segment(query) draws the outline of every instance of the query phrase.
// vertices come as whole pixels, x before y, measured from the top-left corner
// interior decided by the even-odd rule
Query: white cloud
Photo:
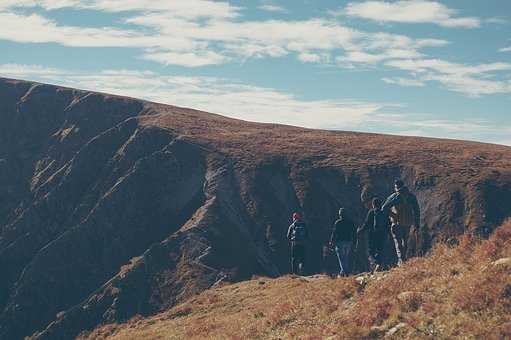
[[[321,63],[319,62],[327,63],[329,58],[329,54],[322,54],[307,52],[303,52],[298,55],[299,60],[303,62],[312,63]]]
[[[241,83],[231,83],[224,79],[209,77],[166,76],[156,74],[150,71],[110,70],[89,74],[50,69],[35,65],[0,65],[1,76],[21,78],[53,83],[60,85],[133,97],[169,104],[193,108],[251,121],[281,123],[313,128],[334,127],[348,129],[359,125],[369,116],[389,105],[382,103],[370,103],[352,100],[302,100],[288,93],[269,88],[253,86]]]
[[[100,47],[109,46],[113,47],[148,46],[155,44],[157,39],[150,37],[145,37],[137,32],[112,28],[99,28],[64,26],[59,26],[54,22],[36,14],[26,15],[19,15],[14,13],[4,12],[0,12],[0,39],[8,40],[23,43],[45,43],[52,42],[68,46],[83,47]]]
[[[0,8],[19,7],[34,7],[38,6],[48,10],[63,8],[88,9],[93,10],[113,12],[141,11],[148,12],[166,12],[171,13],[176,17],[191,19],[204,18],[213,18],[218,19],[233,18],[238,16],[240,8],[232,5],[224,1],[198,0],[2,0]]]
[[[329,63],[345,53],[344,60],[354,63],[374,62],[395,58],[417,58],[421,56],[419,49],[425,47],[438,47],[449,43],[438,39],[412,39],[406,36],[379,32],[373,33],[363,32],[344,26],[333,20],[319,18],[299,21],[283,20],[239,21],[240,9],[223,2],[200,0],[187,1],[109,0],[84,1],[80,0],[43,0],[39,1],[23,0],[12,4],[26,7],[38,5],[48,9],[74,5],[80,8],[92,8],[105,11],[132,11],[124,18],[125,22],[132,25],[130,29],[115,27],[84,27],[61,25],[38,14],[27,15],[16,12],[0,12],[0,38],[23,43],[57,43],[66,46],[93,47],[131,47],[143,49],[143,58],[165,64],[174,64],[190,67],[197,67],[249,58],[280,57],[291,54],[303,62]]]
[[[386,132],[399,135],[431,137],[472,140],[507,145],[511,145],[508,137],[511,131],[508,127],[504,127],[486,120],[476,119],[431,119],[432,114],[414,114],[410,113],[404,114],[397,114],[377,113],[372,116],[367,118],[366,125],[376,124],[379,128],[379,132]],[[452,117],[460,116],[452,114]]]
[[[191,52],[178,53],[172,52],[148,52],[142,56],[145,59],[155,61],[167,65],[171,64],[189,67],[197,67],[216,64],[221,64],[227,61],[226,57],[212,51],[205,51],[198,54]]]
[[[242,8],[233,6],[224,1],[193,0],[31,0],[0,0],[0,39],[24,43],[54,43],[74,47],[128,47],[141,49],[140,58],[168,65],[178,65],[186,67],[197,67],[234,62],[242,62],[248,58],[277,58],[285,56],[294,56],[302,62],[350,68],[384,66],[407,72],[407,77],[389,77],[382,80],[388,83],[405,86],[421,86],[429,82],[437,82],[450,90],[473,96],[510,92],[510,81],[497,77],[495,73],[509,71],[511,65],[507,63],[492,63],[477,65],[465,65],[427,57],[422,49],[429,47],[441,47],[450,43],[446,40],[436,39],[414,39],[404,35],[381,32],[365,32],[345,26],[332,18],[316,18],[305,20],[243,20]],[[103,11],[124,12],[120,22],[130,24],[129,29],[125,26],[107,27],[87,27],[62,25],[39,14],[25,14],[31,10],[19,11],[12,9],[21,7],[39,6],[48,10],[67,7],[93,9]],[[396,20],[410,11],[424,7],[423,20],[435,20],[444,23],[459,19],[452,10],[435,2],[412,0],[407,1],[392,20]],[[392,9],[402,2],[367,1],[348,5],[354,15],[356,9],[372,8],[380,6],[386,10]],[[501,49],[504,53],[508,48]]]
[[[50,76],[63,74],[61,70],[53,68],[50,68],[39,65],[31,65],[9,64],[0,64],[0,73],[12,77],[24,77],[28,75],[33,76]]]
[[[265,11],[274,12],[284,12],[286,11],[283,7],[271,4],[264,4],[258,7],[258,8]]]
[[[382,79],[385,83],[398,85],[408,87],[421,87],[425,86],[425,82],[415,79],[398,77],[390,78],[384,77],[386,78],[382,78]]]
[[[349,3],[345,9],[345,13],[350,16],[383,22],[418,23],[432,23],[446,27],[453,27],[472,28],[480,26],[480,19],[473,17],[456,17],[457,11],[449,8],[439,2],[423,0],[409,0],[405,1],[388,2],[384,1],[370,1]]]
[[[500,24],[504,25],[509,23],[509,21],[501,17],[492,17],[494,18],[489,18],[485,20],[485,22],[493,24]]]
[[[509,47],[507,47],[499,49],[499,52],[511,52],[511,46]]]
[[[404,59],[402,60],[391,60],[384,63],[388,66],[409,72],[417,76],[418,81],[423,82],[433,81],[438,82],[451,91],[459,92],[472,97],[477,97],[483,95],[511,93],[511,79],[506,80],[500,79],[494,75],[498,72],[511,70],[511,64],[507,63],[496,63],[473,65],[468,65],[453,63],[438,59]]]

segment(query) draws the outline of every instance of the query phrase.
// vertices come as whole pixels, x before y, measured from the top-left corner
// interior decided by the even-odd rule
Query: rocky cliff
[[[27,336],[43,339],[69,338],[103,323],[126,320],[136,314],[149,315],[170,307],[222,281],[240,281],[256,275],[278,276],[288,271],[288,246],[284,236],[293,210],[302,210],[311,231],[312,244],[309,251],[308,268],[312,274],[328,268],[320,255],[339,206],[346,207],[356,222],[361,222],[374,195],[385,196],[391,192],[393,179],[400,176],[417,195],[423,212],[421,229],[411,236],[410,255],[422,254],[436,241],[471,231],[485,234],[511,215],[511,148],[471,142],[314,130],[279,125],[250,123],[203,112],[110,95],[0,78],[0,319],[0,339],[15,339]],[[359,260],[358,268],[363,271],[365,264]]]

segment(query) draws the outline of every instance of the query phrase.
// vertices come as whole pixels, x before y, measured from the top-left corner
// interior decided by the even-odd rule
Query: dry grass
[[[87,335],[92,338],[127,339],[203,339],[271,339],[294,338],[312,339],[329,338],[350,338],[365,339],[382,337],[398,323],[407,324],[392,336],[399,338],[445,339],[450,338],[477,339],[511,339],[511,266],[496,266],[491,263],[500,258],[511,256],[511,221],[504,224],[488,241],[482,241],[466,236],[461,237],[459,246],[437,245],[429,256],[408,261],[404,266],[366,278],[366,283],[360,284],[355,278],[335,279],[319,276],[310,278],[286,277],[277,279],[255,278],[251,281],[221,287],[204,292],[191,300],[168,311],[147,319],[134,319],[125,324],[105,326]]]

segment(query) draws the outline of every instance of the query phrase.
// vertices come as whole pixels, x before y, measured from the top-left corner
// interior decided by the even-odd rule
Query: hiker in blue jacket
[[[381,209],[382,203],[379,198],[375,197],[372,201],[372,208],[367,215],[364,223],[360,229],[367,232],[368,238],[369,253],[371,260],[374,260],[375,264],[380,268],[384,266],[383,254],[385,241],[390,230],[390,222],[388,217]]]
[[[306,256],[306,242],[309,236],[307,228],[305,223],[302,219],[299,213],[295,212],[292,216],[293,222],[289,227],[287,233],[287,237],[291,244],[291,273],[301,275],[303,274]]]

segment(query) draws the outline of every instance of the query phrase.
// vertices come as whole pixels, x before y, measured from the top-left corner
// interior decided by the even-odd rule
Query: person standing
[[[382,204],[381,200],[375,196],[372,201],[372,208],[367,215],[364,223],[360,229],[367,232],[369,240],[368,244],[369,246],[369,250],[370,262],[374,262],[378,268],[384,267],[384,261],[383,257],[384,245],[390,225],[388,216],[381,210]]]
[[[398,262],[398,266],[402,264],[402,262],[406,260],[408,245],[407,243],[410,231],[417,232],[420,225],[420,208],[416,196],[409,191],[402,180],[396,180],[394,186],[395,192],[387,198],[381,209],[386,214],[390,217],[391,224],[391,233],[394,241]]]
[[[357,229],[353,221],[348,217],[345,208],[339,208],[339,217],[334,224],[329,243],[331,247],[334,247],[338,261],[340,270],[339,275],[341,276],[348,275],[351,271],[351,257],[357,235]]]
[[[305,223],[298,212],[294,212],[292,216],[293,223],[289,227],[287,233],[287,237],[291,244],[291,271],[293,274],[302,275],[304,270],[306,255],[306,242],[308,239],[308,231]]]

